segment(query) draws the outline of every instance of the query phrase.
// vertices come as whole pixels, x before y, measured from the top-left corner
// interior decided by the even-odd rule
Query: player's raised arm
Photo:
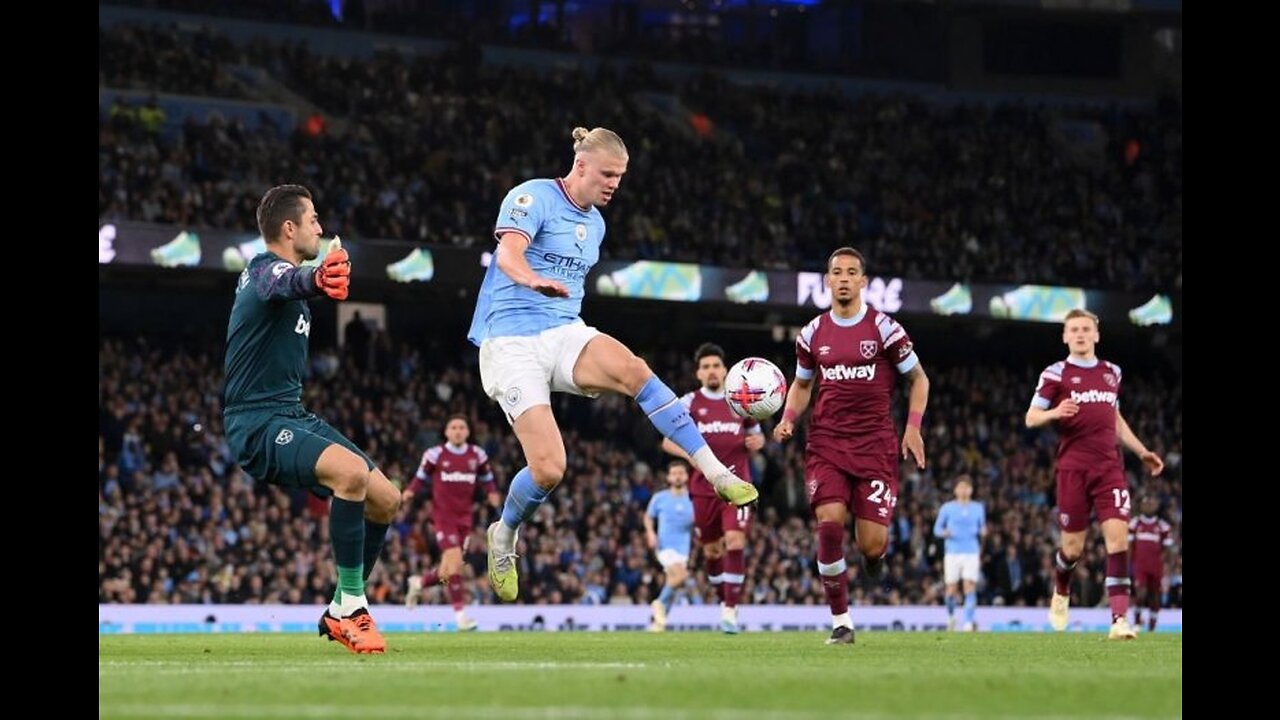
[[[250,265],[247,269],[248,279],[260,299],[267,302],[306,299],[322,294],[315,281],[316,268],[298,267],[284,260],[268,261],[264,257],[263,261]]]
[[[346,300],[349,290],[350,268],[349,254],[341,246],[339,239],[335,237],[320,265],[316,267],[300,267],[284,260],[271,261],[267,257],[250,265],[246,272],[259,298],[266,302],[304,299],[324,295],[336,300]]]

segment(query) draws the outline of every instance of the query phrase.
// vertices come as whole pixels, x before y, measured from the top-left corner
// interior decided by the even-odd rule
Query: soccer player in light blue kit
[[[500,520],[487,528],[489,577],[497,598],[510,602],[518,596],[515,544],[518,527],[534,513],[561,480],[566,468],[566,450],[550,405],[550,392],[569,392],[594,398],[606,390],[634,397],[657,429],[687,452],[721,497],[739,507],[757,501],[758,490],[738,477],[715,457],[674,392],[651,372],[647,364],[617,340],[583,323],[579,316],[587,274],[598,260],[606,226],[599,209],[610,202],[627,168],[628,153],[621,139],[607,128],[573,129],[575,159],[565,178],[529,180],[509,191],[498,213],[495,230],[498,245],[479,292],[468,339],[479,347],[480,378],[485,392],[499,403],[519,440],[528,464],[512,478]]]
[[[668,614],[680,589],[687,578],[687,563],[691,545],[694,522],[694,506],[688,491],[689,469],[684,459],[674,459],[668,464],[667,481],[670,489],[658,492],[651,499],[644,517],[647,544],[657,551],[657,559],[664,569],[665,583],[659,597],[652,602],[653,620],[650,631],[661,632],[666,628]]]
[[[934,527],[934,535],[945,539],[944,571],[945,599],[948,615],[948,630],[956,629],[955,612],[959,583],[963,581],[964,599],[964,631],[975,631],[976,587],[979,576],[981,539],[986,534],[985,511],[983,504],[972,500],[973,487],[968,474],[962,474],[957,478],[954,489],[956,499],[945,503],[940,509]]]

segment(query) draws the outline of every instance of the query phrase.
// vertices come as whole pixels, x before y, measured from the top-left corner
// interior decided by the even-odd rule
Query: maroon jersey
[[[1084,366],[1074,359],[1052,364],[1042,372],[1031,406],[1046,410],[1055,407],[1068,398],[1079,404],[1079,411],[1075,416],[1056,420],[1060,437],[1056,467],[1060,470],[1081,470],[1100,471],[1123,467],[1118,446],[1117,433],[1118,400],[1122,376],[1119,366],[1097,358],[1091,366]]]
[[[424,452],[421,464],[410,487],[415,492],[419,491],[429,478],[432,484],[433,511],[437,517],[449,516],[459,525],[470,525],[477,482],[481,483],[486,494],[496,491],[487,453],[478,446],[469,443],[458,449],[445,443],[431,448]]]
[[[1158,573],[1163,572],[1165,552],[1173,543],[1170,524],[1161,518],[1143,515],[1131,519],[1129,523],[1130,540],[1135,571],[1142,571]]]
[[[919,362],[911,341],[903,326],[887,315],[865,304],[863,311],[852,319],[838,319],[831,311],[820,315],[803,328],[796,342],[797,379],[817,379],[817,399],[808,430],[807,452],[815,454],[852,474],[867,478],[896,478],[898,471],[898,443],[890,409],[898,374],[911,371]]]
[[[693,419],[714,455],[740,478],[750,481],[748,462],[749,453],[745,445],[746,435],[762,433],[758,421],[749,418],[745,419],[734,414],[726,402],[724,393],[713,393],[702,388],[683,396],[680,400]],[[695,468],[690,479],[690,495],[717,497],[714,488],[701,472]]]

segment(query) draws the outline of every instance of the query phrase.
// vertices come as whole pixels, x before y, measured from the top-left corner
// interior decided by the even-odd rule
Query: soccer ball
[[[760,420],[767,419],[783,407],[786,393],[786,380],[781,370],[768,360],[757,357],[749,357],[741,360],[731,367],[725,379],[726,401],[732,412],[740,417]]]

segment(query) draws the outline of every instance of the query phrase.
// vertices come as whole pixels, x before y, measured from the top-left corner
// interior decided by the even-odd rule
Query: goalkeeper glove
[[[333,300],[345,300],[349,293],[350,271],[350,263],[349,256],[346,250],[342,248],[340,239],[335,237],[331,243],[328,251],[315,271],[315,283],[318,289]]]

